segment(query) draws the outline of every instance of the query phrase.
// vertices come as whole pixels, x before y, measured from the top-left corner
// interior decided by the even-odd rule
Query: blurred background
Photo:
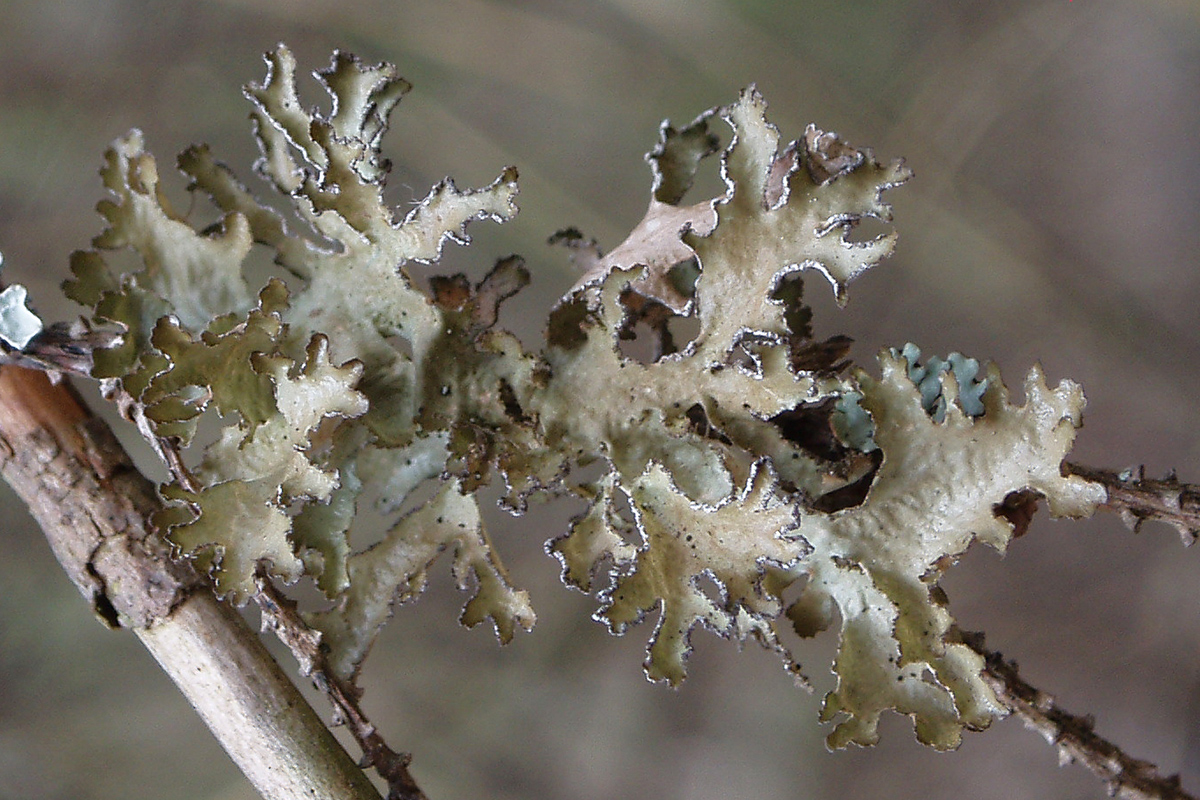
[[[929,353],[956,351],[999,362],[1015,388],[1033,362],[1085,385],[1090,405],[1073,459],[1097,467],[1145,463],[1152,476],[1177,466],[1183,479],[1200,482],[1200,328],[1200,5],[1194,0],[1013,0],[1003,3],[894,0],[590,0],[440,0],[152,2],[148,0],[6,0],[0,4],[0,241],[6,280],[24,282],[46,318],[79,314],[57,295],[70,253],[100,231],[98,164],[109,140],[140,126],[176,199],[186,196],[170,168],[175,152],[203,140],[247,181],[255,154],[240,86],[264,75],[261,53],[284,40],[308,69],[324,66],[335,47],[396,64],[415,87],[396,115],[385,149],[394,162],[392,199],[406,206],[446,174],[465,187],[488,184],[507,163],[520,167],[522,213],[510,225],[475,224],[476,247],[450,249],[446,268],[482,274],[496,257],[520,251],[534,268],[535,285],[506,307],[511,326],[532,346],[550,303],[575,280],[564,254],[544,245],[548,234],[572,224],[611,248],[642,215],[650,190],[643,157],[664,117],[681,124],[756,82],[785,138],[796,138],[809,120],[914,168],[915,180],[890,194],[901,239],[897,256],[852,286],[849,308],[837,311],[822,278],[809,281],[818,335],[851,334],[859,361],[911,339]],[[520,520],[495,516],[496,538],[517,582],[530,589],[541,619],[536,630],[501,650],[487,631],[454,625],[462,601],[442,564],[427,598],[400,610],[365,667],[366,707],[394,747],[415,753],[414,772],[432,799],[503,798],[704,800],[708,798],[1103,798],[1104,787],[1080,767],[1059,768],[1053,750],[1014,719],[969,736],[956,754],[936,753],[916,744],[907,718],[885,717],[879,747],[827,753],[817,715],[834,643],[822,640],[799,652],[817,691],[796,690],[772,656],[696,633],[690,678],[679,692],[645,682],[640,667],[649,624],[613,640],[589,616],[596,602],[557,584],[558,567],[540,548],[575,508],[535,508]],[[1200,552],[1183,550],[1173,529],[1152,525],[1136,536],[1105,516],[1085,523],[1039,521],[1004,557],[974,547],[944,581],[958,621],[1021,663],[1025,677],[1079,713],[1094,713],[1101,733],[1200,791]],[[255,795],[133,637],[98,626],[19,505],[5,492],[0,527],[0,798],[247,800]]]

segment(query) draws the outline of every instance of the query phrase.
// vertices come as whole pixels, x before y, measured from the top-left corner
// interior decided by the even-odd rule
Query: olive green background
[[[809,281],[819,335],[853,334],[858,360],[911,339],[929,352],[959,351],[1000,362],[1011,387],[1039,359],[1052,379],[1079,379],[1091,401],[1074,459],[1112,468],[1140,462],[1200,483],[1198,300],[1200,296],[1200,5],[1193,0],[1010,0],[1006,2],[611,0],[588,2],[445,0],[350,2],[5,0],[0,3],[0,241],[6,280],[24,282],[48,319],[79,313],[56,297],[69,253],[99,232],[97,167],[105,144],[134,125],[142,128],[176,199],[188,202],[170,168],[175,151],[204,140],[248,181],[254,152],[240,85],[263,76],[261,52],[284,40],[311,69],[326,64],[334,47],[397,64],[416,89],[402,104],[385,147],[395,163],[391,198],[405,206],[448,173],[462,186],[485,185],[509,162],[521,169],[521,216],[509,225],[476,224],[476,246],[448,251],[446,268],[481,274],[497,256],[520,251],[535,270],[535,286],[508,306],[506,321],[533,345],[549,304],[574,281],[564,254],[543,244],[553,230],[574,224],[611,247],[643,212],[650,178],[642,159],[664,117],[683,123],[756,82],[786,138],[812,121],[888,158],[905,155],[917,178],[890,194],[901,236],[898,255],[853,286],[849,308],[837,311],[821,278]],[[557,566],[540,548],[575,507],[493,519],[500,549],[541,613],[538,628],[501,650],[486,630],[462,631],[454,622],[462,601],[442,564],[425,601],[402,609],[366,666],[367,706],[394,747],[414,751],[416,774],[433,800],[504,798],[699,800],[707,798],[1103,798],[1103,787],[1080,767],[1057,768],[1054,751],[1012,719],[967,738],[957,754],[940,754],[916,745],[906,718],[887,717],[879,747],[827,754],[816,716],[834,647],[829,637],[799,650],[818,692],[796,690],[771,656],[697,632],[689,682],[678,692],[646,683],[639,670],[649,623],[616,640],[588,618],[596,603],[556,584]],[[1107,517],[1082,523],[1040,521],[1004,558],[974,548],[944,582],[959,620],[1021,663],[1026,677],[1076,710],[1094,712],[1101,732],[1200,790],[1200,552],[1183,550],[1173,530],[1151,525],[1136,537]],[[0,798],[243,800],[254,794],[132,636],[100,628],[54,562],[43,539],[6,491],[0,535]]]

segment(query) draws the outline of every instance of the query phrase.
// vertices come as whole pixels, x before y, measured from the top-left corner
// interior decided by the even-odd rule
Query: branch
[[[1179,775],[1162,778],[1154,764],[1128,756],[1119,747],[1093,732],[1094,720],[1089,716],[1076,716],[1062,709],[1051,695],[1035,688],[1021,679],[1016,662],[1004,660],[1002,654],[986,649],[983,633],[959,631],[960,640],[986,660],[982,676],[1002,703],[1024,720],[1026,726],[1041,734],[1047,742],[1057,747],[1062,765],[1076,760],[1105,782],[1110,794],[1131,800],[1196,800],[1181,788]]]
[[[152,484],[139,473],[103,421],[94,416],[64,382],[53,386],[44,374],[11,366],[0,367],[0,473],[28,505],[66,572],[107,625],[132,628],[193,705],[230,756],[265,799],[272,800],[317,797],[333,800],[378,800],[379,794],[236,612],[217,602],[204,583],[184,565],[175,564],[147,520],[160,505]]]
[[[1146,479],[1143,466],[1118,472],[1087,467],[1067,462],[1064,466],[1069,473],[1104,486],[1108,494],[1101,508],[1116,512],[1135,532],[1147,520],[1161,521],[1173,526],[1179,531],[1185,545],[1190,545],[1200,534],[1200,488],[1179,482],[1173,472],[1162,479]]]

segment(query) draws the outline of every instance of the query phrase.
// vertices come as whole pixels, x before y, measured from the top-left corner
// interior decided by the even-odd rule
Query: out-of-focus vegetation
[[[488,182],[505,163],[521,168],[521,215],[507,226],[475,226],[476,246],[447,252],[448,268],[482,274],[494,258],[517,250],[529,259],[537,289],[513,300],[509,325],[532,341],[551,301],[575,280],[564,254],[543,244],[549,233],[572,224],[611,247],[640,218],[650,190],[642,157],[663,117],[682,123],[755,81],[789,139],[809,120],[911,165],[917,178],[891,196],[901,237],[898,256],[853,286],[847,310],[817,301],[817,334],[851,333],[857,359],[911,339],[932,353],[954,350],[999,361],[1012,381],[1039,359],[1051,377],[1082,381],[1091,402],[1076,459],[1110,467],[1144,460],[1153,474],[1177,466],[1184,480],[1200,481],[1200,439],[1194,423],[1200,360],[1200,7],[1189,1],[1016,0],[1008,3],[597,0],[593,2],[446,0],[281,3],[13,0],[0,6],[0,242],[7,277],[25,282],[44,317],[65,318],[78,312],[57,297],[68,254],[99,231],[97,166],[107,141],[139,125],[163,164],[192,141],[206,141],[246,179],[254,153],[240,85],[262,77],[261,52],[285,40],[304,64],[324,63],[334,47],[397,64],[416,89],[403,102],[385,148],[394,161],[393,200],[406,205],[447,173],[467,186]],[[1103,788],[1080,769],[1058,770],[1052,750],[1014,721],[970,737],[957,754],[940,755],[915,744],[903,719],[889,719],[875,750],[825,754],[816,715],[830,649],[819,646],[807,658],[819,691],[804,696],[765,652],[731,653],[700,632],[690,682],[677,692],[647,684],[639,671],[643,636],[613,641],[588,617],[593,603],[557,585],[557,567],[540,546],[562,521],[537,508],[500,531],[513,570],[541,610],[538,628],[501,651],[484,630],[462,631],[454,623],[459,603],[443,567],[426,602],[400,611],[367,667],[367,706],[394,746],[415,751],[415,773],[432,797],[549,798],[888,797],[1100,797]],[[1097,714],[1100,731],[1195,788],[1200,782],[1200,614],[1194,592],[1200,565],[1169,528],[1130,535],[1112,518],[1084,524],[1039,524],[1003,559],[973,551],[947,585],[964,625],[988,630],[990,644],[1019,659],[1028,678],[1072,708]],[[96,625],[21,510],[7,501],[0,546],[0,798],[250,798],[249,789],[133,638]],[[188,204],[179,179],[171,197]]]

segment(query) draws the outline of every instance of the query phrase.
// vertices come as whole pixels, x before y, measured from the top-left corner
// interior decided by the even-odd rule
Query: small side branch
[[[960,632],[961,640],[985,659],[983,677],[1001,702],[1058,750],[1061,763],[1079,762],[1105,782],[1110,795],[1133,800],[1196,800],[1182,789],[1178,775],[1163,777],[1152,763],[1129,756],[1117,746],[1094,732],[1094,721],[1091,717],[1071,714],[1059,706],[1053,696],[1032,686],[1022,679],[1015,662],[1005,660],[1001,653],[986,649],[983,633]]]
[[[1175,527],[1179,532],[1185,545],[1190,545],[1200,534],[1200,488],[1180,482],[1172,472],[1162,479],[1146,479],[1143,467],[1118,472],[1068,463],[1064,465],[1069,473],[1104,486],[1109,495],[1102,508],[1116,512],[1132,529],[1137,530],[1146,521],[1160,521]]]
[[[338,678],[327,665],[326,650],[320,646],[320,634],[308,626],[300,616],[293,601],[279,593],[268,580],[260,579],[258,592],[255,599],[263,614],[263,626],[272,630],[297,658],[302,673],[310,676],[335,709],[335,724],[345,724],[363,752],[361,767],[373,766],[389,787],[388,800],[428,800],[408,770],[411,761],[410,754],[397,752],[391,749],[361,709],[359,702],[361,691],[351,684]]]

